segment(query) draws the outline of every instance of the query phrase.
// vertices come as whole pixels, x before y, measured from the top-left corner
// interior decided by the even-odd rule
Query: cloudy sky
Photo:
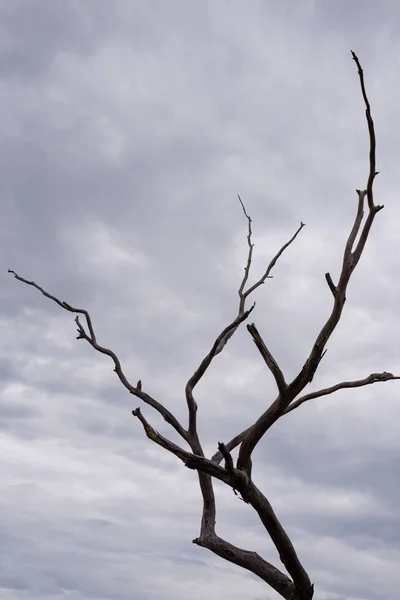
[[[364,188],[368,171],[368,137],[358,79],[350,48],[356,51],[363,65],[377,130],[379,175],[375,190],[375,201],[386,206],[377,216],[367,249],[352,280],[341,325],[330,342],[312,390],[385,370],[400,374],[399,194],[400,9],[396,0],[300,0],[0,0],[1,337],[0,364],[0,598],[6,600],[208,600],[271,600],[278,597],[260,581],[190,542],[198,535],[201,505],[195,474],[147,440],[130,411],[139,404],[118,382],[109,360],[76,338],[73,316],[6,273],[9,267],[62,299],[91,311],[99,342],[116,350],[132,383],[141,378],[144,388],[186,421],[184,386],[220,331],[236,316],[238,288],[246,258],[246,223],[236,196],[240,193],[253,219],[255,250],[252,281],[303,220],[307,225],[276,267],[273,276],[255,295],[257,305],[252,317],[289,380],[298,372],[333,303],[323,273],[339,274],[343,247],[358,203],[355,188]],[[316,586],[316,600],[398,600],[400,551],[400,382],[388,382],[315,400],[294,411],[273,427],[256,452],[255,479],[277,510]],[[274,397],[274,385],[244,326],[217,358],[197,390],[200,433],[208,453],[251,423]],[[279,566],[274,548],[249,507],[217,484],[218,532],[233,543],[258,552]],[[144,415],[163,433],[170,434],[168,426],[145,406]]]

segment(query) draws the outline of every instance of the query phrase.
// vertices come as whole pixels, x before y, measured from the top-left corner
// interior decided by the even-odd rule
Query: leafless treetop
[[[75,319],[79,339],[85,340],[97,351],[110,357],[114,365],[114,370],[123,385],[130,393],[158,412],[183,440],[184,446],[177,445],[154,429],[138,407],[131,412],[141,423],[148,438],[176,456],[189,468],[197,471],[203,502],[203,510],[199,536],[192,542],[209,549],[219,556],[252,572],[266,582],[287,600],[310,600],[313,595],[313,586],[294,549],[293,545],[264,494],[259,490],[252,477],[252,453],[269,428],[280,418],[310,400],[331,394],[341,389],[358,387],[400,378],[386,372],[371,374],[360,380],[339,382],[327,388],[302,395],[304,388],[311,382],[326,351],[327,343],[339,323],[345,303],[348,284],[364,250],[375,216],[384,206],[374,204],[373,186],[376,175],[376,140],[370,105],[365,89],[364,76],[358,57],[352,51],[352,57],[356,64],[364,103],[369,135],[369,173],[366,189],[357,190],[358,199],[356,215],[344,249],[342,266],[338,281],[334,283],[330,274],[326,273],[325,278],[332,295],[332,308],[299,372],[291,382],[287,382],[283,372],[254,323],[247,324],[247,329],[276,384],[276,397],[256,420],[228,442],[216,444],[217,452],[210,458],[206,458],[197,430],[197,405],[194,395],[196,386],[205,374],[213,360],[222,350],[240,325],[247,320],[255,305],[246,308],[247,300],[256,289],[266,282],[279,258],[296,239],[304,227],[304,222],[273,257],[263,274],[253,284],[249,284],[254,246],[252,239],[252,221],[240,196],[239,201],[248,224],[247,242],[248,252],[243,278],[238,289],[239,303],[237,314],[216,338],[208,353],[188,380],[185,389],[185,396],[188,409],[188,423],[183,425],[166,406],[142,388],[149,389],[140,380],[134,385],[128,379],[115,352],[99,344],[89,312],[59,300],[33,281],[28,280],[9,270],[18,280],[35,288],[62,308],[77,315]],[[254,508],[273,542],[287,573],[281,571],[254,552],[239,548],[216,534],[216,506],[212,480],[213,476],[229,486]],[[231,452],[239,446],[238,457],[235,465]],[[82,314],[84,323],[79,320]]]

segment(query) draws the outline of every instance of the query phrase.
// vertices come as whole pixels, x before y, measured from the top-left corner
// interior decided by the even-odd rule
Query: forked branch
[[[384,372],[382,373],[374,373],[363,379],[359,380],[341,382],[332,386],[302,396],[290,404],[283,413],[285,415],[309,400],[324,396],[329,395],[342,389],[347,389],[356,388],[376,383],[400,379],[400,376],[394,376],[392,373]],[[231,452],[243,442],[251,431],[253,426],[249,426],[224,445],[227,451]],[[224,459],[220,449],[212,456],[211,460],[218,464]]]
[[[359,380],[341,382],[335,385],[302,396],[290,404],[284,412],[284,414],[287,414],[309,400],[328,395],[337,392],[338,390],[345,389],[362,387],[368,385],[379,382],[383,382],[400,379],[400,377],[388,372],[384,372],[382,373],[374,373],[363,379]]]
[[[284,394],[280,393],[279,397],[271,405],[256,421],[242,441],[239,452],[237,467],[246,471],[249,477],[251,476],[251,455],[256,445],[265,434],[268,429],[283,415],[290,404],[313,378],[326,351],[326,345],[340,320],[346,299],[347,287],[352,274],[360,259],[376,214],[384,207],[373,204],[373,184],[376,174],[375,167],[376,161],[375,152],[376,148],[374,126],[369,103],[365,89],[363,73],[357,56],[352,52],[353,58],[357,64],[363,98],[366,106],[366,114],[370,141],[369,164],[369,173],[367,189],[362,191],[358,190],[358,206],[354,222],[345,246],[342,267],[337,286],[335,286],[329,273],[325,276],[333,295],[333,305],[331,313],[317,337],[309,355],[302,369],[289,385]],[[369,212],[366,220],[360,232],[364,211],[364,199],[367,195]],[[360,235],[358,243],[354,250],[354,245],[358,235]]]
[[[8,272],[14,275],[16,279],[26,284],[35,288],[45,296],[53,301],[65,310],[77,314],[84,314],[89,333],[87,333],[84,327],[80,322],[78,315],[75,319],[78,331],[77,339],[84,339],[97,351],[110,357],[114,364],[114,371],[125,388],[132,394],[156,410],[177,432],[186,442],[189,439],[187,433],[176,417],[163,405],[151,396],[143,391],[140,379],[135,387],[128,380],[124,373],[119,359],[113,351],[98,344],[90,315],[87,310],[74,307],[64,301],[61,301],[57,298],[49,293],[33,281],[30,281],[20,276],[14,271],[9,268]]]
[[[193,543],[206,548],[222,558],[251,572],[264,581],[286,600],[292,600],[295,596],[296,589],[294,584],[287,575],[283,573],[270,563],[264,560],[260,555],[255,552],[245,550],[234,545],[221,538],[215,534],[201,537],[193,539]]]
[[[246,300],[249,295],[265,282],[273,268],[282,254],[293,242],[305,224],[301,223],[294,235],[279,250],[273,258],[261,278],[247,290],[245,289],[249,276],[251,267],[253,250],[251,219],[240,196],[237,196],[248,223],[248,233],[247,237],[248,253],[244,275],[238,291],[239,297],[239,306],[237,316],[218,336],[209,352],[186,384],[185,393],[189,415],[189,424],[188,428],[189,442],[193,451],[203,456],[203,452],[197,432],[197,405],[193,393],[194,388],[205,374],[212,361],[223,349],[243,321],[247,319],[254,308],[255,302],[249,310],[245,309]],[[264,359],[271,370],[279,386],[286,385],[283,375],[278,365],[258,332],[252,336]],[[258,331],[253,324],[254,332]]]
[[[270,274],[279,259],[287,248],[294,242],[298,235],[305,225],[305,223],[301,222],[299,227],[290,239],[283,245],[272,259],[263,275],[251,286],[247,290],[243,290],[248,279],[251,266],[252,256],[252,252],[254,245],[251,241],[252,232],[251,229],[251,219],[245,211],[245,214],[249,221],[249,227],[248,240],[249,250],[247,262],[245,269],[245,274],[240,289],[239,289],[240,305],[244,310],[244,303],[247,297],[255,291],[259,287],[264,284],[266,279],[272,277]],[[241,203],[243,204],[239,196],[239,198]]]

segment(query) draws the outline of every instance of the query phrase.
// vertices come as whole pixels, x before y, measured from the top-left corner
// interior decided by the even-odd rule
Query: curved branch
[[[221,344],[224,345],[226,338],[230,333],[235,331],[242,322],[247,319],[254,308],[255,304],[253,306],[242,314],[237,316],[234,321],[227,326],[216,339],[210,351],[203,360],[200,365],[188,381],[186,385],[185,391],[189,414],[189,426],[188,430],[190,435],[194,435],[196,432],[196,421],[197,405],[193,396],[193,390],[194,388],[203,376],[214,358],[220,351]]]
[[[193,543],[206,548],[222,558],[247,570],[253,573],[269,585],[286,600],[294,599],[295,587],[292,581],[283,573],[270,563],[264,560],[260,555],[255,552],[245,550],[233,545],[215,534],[208,536],[202,536],[193,540]]]
[[[84,315],[89,332],[89,335],[79,320],[79,315],[74,319],[78,329],[78,334],[77,339],[84,339],[97,351],[110,357],[114,364],[114,371],[125,388],[132,394],[156,410],[163,417],[166,422],[170,424],[185,441],[188,441],[188,436],[186,431],[175,416],[165,407],[151,396],[142,391],[142,384],[140,379],[135,387],[132,385],[125,376],[119,358],[113,351],[98,344],[90,315],[88,311],[84,309],[78,309],[50,294],[33,281],[29,281],[20,276],[14,271],[9,269],[8,272],[13,274],[16,279],[39,290],[43,295],[53,301],[66,311]]]
[[[288,406],[284,413],[287,414],[309,400],[324,396],[329,395],[341,389],[361,387],[364,386],[379,382],[383,382],[391,380],[398,380],[400,377],[387,372],[381,373],[374,373],[365,378],[360,380],[348,381],[342,382],[324,389],[319,390],[305,395],[296,400]]]
[[[291,238],[280,249],[272,259],[269,264],[266,270],[260,279],[248,289],[244,292],[242,290],[241,300],[243,296],[244,300],[254,291],[265,282],[266,279],[270,277],[270,273],[280,257],[283,253],[294,241],[298,235],[305,225],[305,223],[301,222],[299,227]],[[250,268],[251,258],[251,254],[253,246],[252,244],[249,251],[249,255],[248,262],[246,267],[247,273],[247,278],[245,274],[244,282],[246,282],[248,277],[248,272]],[[250,226],[251,220],[248,216],[249,222],[249,239],[251,239],[251,230]],[[239,294],[240,296],[240,289]]]
[[[370,167],[367,188],[367,197],[370,210],[374,209],[373,192],[373,185],[375,177],[378,173],[376,170],[376,139],[374,127],[374,123],[372,118],[370,104],[366,93],[363,70],[356,54],[351,50],[352,57],[357,66],[362,94],[366,108],[366,116],[369,134],[370,144],[369,159]]]
[[[246,476],[237,478],[237,489],[241,494],[245,502],[250,504],[255,510],[274,544],[287,571],[292,578],[296,589],[298,598],[311,599],[313,595],[313,586],[306,571],[300,561],[289,537],[272,508],[268,500],[252,481],[249,481]]]

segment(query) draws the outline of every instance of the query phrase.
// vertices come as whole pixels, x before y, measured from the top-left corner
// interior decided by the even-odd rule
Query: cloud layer
[[[208,599],[257,600],[278,597],[258,580],[190,543],[198,533],[201,505],[195,475],[148,441],[130,412],[137,404],[118,383],[109,361],[75,338],[74,318],[36,292],[5,275],[8,267],[37,282],[59,298],[91,311],[100,342],[118,352],[128,376],[170,407],[185,422],[184,385],[221,330],[237,313],[237,292],[246,258],[246,223],[236,196],[240,193],[253,219],[255,249],[253,281],[303,220],[307,226],[275,267],[274,277],[256,292],[254,320],[289,380],[299,371],[333,301],[323,276],[328,269],[335,280],[356,206],[356,188],[364,188],[368,171],[368,137],[358,79],[349,49],[356,50],[364,67],[378,137],[377,203],[384,204],[350,288],[341,325],[331,340],[313,389],[387,370],[400,374],[398,304],[400,159],[398,128],[400,32],[400,11],[396,2],[256,1],[97,1],[73,2],[0,0],[0,136],[0,163],[2,187],[1,260],[0,439],[1,484],[0,507],[0,598],[7,600],[192,600]],[[276,423],[255,454],[255,476],[290,534],[322,600],[397,600],[400,581],[399,485],[400,413],[397,384],[388,382],[311,401]],[[274,397],[274,385],[244,327],[234,336],[198,388],[199,428],[208,453],[251,423]],[[217,484],[218,531],[232,542],[257,551],[279,566],[279,559],[253,513],[229,491]],[[168,426],[145,408],[144,412],[157,429],[170,435]]]

